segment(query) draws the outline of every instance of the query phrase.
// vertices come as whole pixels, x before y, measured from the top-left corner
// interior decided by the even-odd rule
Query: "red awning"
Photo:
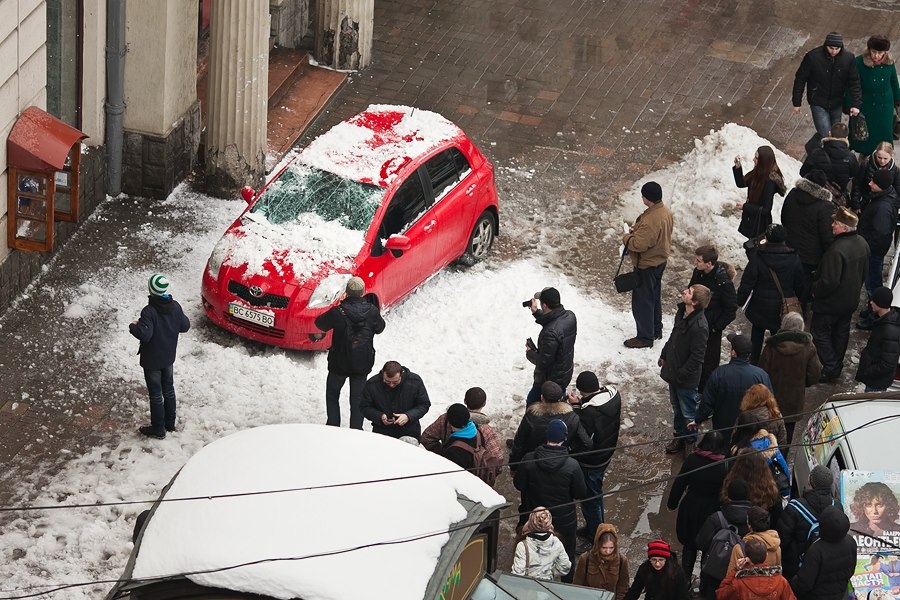
[[[63,169],[66,158],[75,143],[87,137],[87,135],[37,107],[32,106],[25,109],[19,117],[12,129],[7,140],[7,162],[8,166],[34,171],[51,173]]]

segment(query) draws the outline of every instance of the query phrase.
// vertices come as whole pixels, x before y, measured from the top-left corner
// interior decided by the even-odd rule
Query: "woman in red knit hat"
[[[648,560],[641,564],[637,571],[633,582],[623,600],[637,600],[643,591],[645,600],[690,600],[688,583],[683,571],[677,563],[677,557],[668,544],[661,538],[648,543]]]

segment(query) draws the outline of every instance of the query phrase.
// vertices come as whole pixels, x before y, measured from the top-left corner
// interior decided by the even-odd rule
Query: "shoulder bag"
[[[868,130],[866,118],[862,112],[860,112],[855,116],[850,116],[849,121],[850,137],[857,141],[868,141],[869,137],[869,130]]]
[[[634,271],[624,273],[620,273],[627,252],[623,252],[621,260],[615,276],[614,277],[614,284],[618,293],[623,293],[631,291],[640,286],[640,279],[638,273]]]
[[[782,299],[781,310],[780,316],[782,317],[790,312],[796,312],[803,315],[802,305],[801,304],[798,297],[794,296],[789,297],[785,297],[779,278],[773,269],[769,268],[771,274],[777,289]]]

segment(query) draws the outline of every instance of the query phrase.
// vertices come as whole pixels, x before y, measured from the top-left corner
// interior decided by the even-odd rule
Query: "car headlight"
[[[215,246],[207,262],[207,271],[212,278],[217,279],[223,262],[228,254],[228,252],[230,245],[230,241],[226,243],[226,238],[229,236],[223,236]]]
[[[311,296],[307,304],[307,308],[321,308],[329,306],[336,301],[339,296],[345,291],[347,283],[353,275],[346,273],[332,274],[328,276],[320,282]]]

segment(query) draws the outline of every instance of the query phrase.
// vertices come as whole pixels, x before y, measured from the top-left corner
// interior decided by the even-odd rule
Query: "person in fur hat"
[[[527,521],[521,529],[521,533],[517,536],[515,553],[511,571],[514,574],[547,581],[557,580],[571,569],[571,562],[560,539],[555,535],[551,512],[541,505],[532,510]]]
[[[627,557],[619,551],[618,540],[619,536],[615,526],[607,523],[602,523],[597,529],[591,550],[580,555],[575,568],[573,580],[573,584],[614,592],[617,600],[622,600],[629,589],[630,576]]]
[[[900,105],[900,86],[893,57],[890,52],[891,44],[889,39],[882,35],[873,35],[868,39],[866,50],[855,59],[860,81],[862,96],[861,112],[865,115],[869,136],[867,140],[850,139],[851,148],[863,155],[871,155],[880,141],[893,141],[894,107]]]

